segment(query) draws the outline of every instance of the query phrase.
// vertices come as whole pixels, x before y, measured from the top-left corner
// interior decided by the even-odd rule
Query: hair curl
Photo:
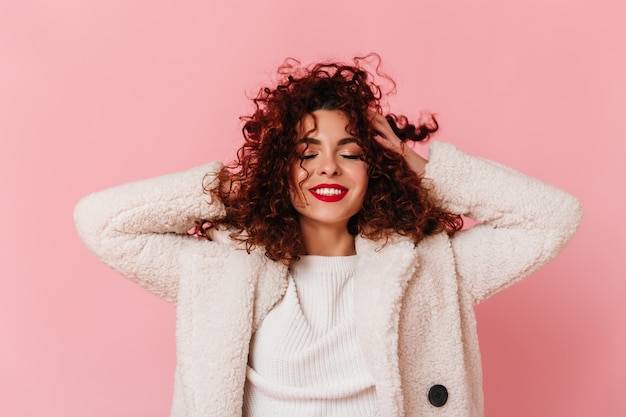
[[[304,116],[318,110],[339,110],[346,114],[349,121],[348,129],[362,149],[368,168],[369,182],[362,209],[349,220],[348,229],[354,235],[360,234],[366,238],[385,241],[394,233],[410,237],[416,244],[427,235],[443,231],[452,234],[463,226],[461,218],[437,206],[416,174],[408,168],[402,156],[384,148],[373,138],[376,133],[368,117],[372,111],[382,114],[380,102],[383,95],[380,86],[374,83],[373,77],[362,65],[363,61],[373,56],[381,63],[377,54],[355,59],[353,65],[332,62],[318,63],[306,68],[301,67],[298,61],[289,58],[277,71],[281,78],[275,87],[262,87],[253,101],[256,109],[252,115],[242,117],[244,143],[237,153],[237,159],[219,173],[222,184],[212,192],[225,203],[226,214],[223,218],[212,220],[212,225],[234,227],[231,238],[244,242],[248,251],[258,246],[263,247],[269,259],[290,263],[297,261],[305,252],[297,212],[292,205],[290,195],[294,167],[301,161],[296,151],[299,123]],[[418,124],[411,124],[405,116],[390,114],[386,117],[397,136],[404,141],[423,141],[439,128],[435,116],[429,115]],[[380,73],[378,64],[375,73],[393,82],[390,78]],[[201,233],[209,238],[209,230],[204,228]]]

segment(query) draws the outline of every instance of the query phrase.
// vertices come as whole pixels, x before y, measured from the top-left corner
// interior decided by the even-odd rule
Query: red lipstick
[[[319,184],[309,190],[314,197],[321,201],[326,202],[337,202],[343,199],[347,195],[348,189],[338,184]]]

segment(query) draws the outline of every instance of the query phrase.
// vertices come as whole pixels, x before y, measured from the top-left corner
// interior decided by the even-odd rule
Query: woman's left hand
[[[401,139],[396,136],[388,122],[384,116],[380,114],[372,112],[372,117],[371,121],[374,128],[379,134],[374,137],[382,146],[401,155],[405,160],[410,169],[412,170],[421,178],[423,177],[427,160],[415,152],[411,147],[406,145]]]

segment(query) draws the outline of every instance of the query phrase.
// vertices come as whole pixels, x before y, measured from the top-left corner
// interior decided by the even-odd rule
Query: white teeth
[[[339,189],[333,188],[319,188],[314,190],[315,193],[320,195],[327,196],[332,196],[341,194],[343,191]]]

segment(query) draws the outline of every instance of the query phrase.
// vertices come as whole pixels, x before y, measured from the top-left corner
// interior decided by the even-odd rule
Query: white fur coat
[[[507,286],[529,275],[556,256],[574,234],[582,216],[578,201],[566,193],[493,162],[466,155],[448,143],[433,142],[424,178],[445,208],[452,212],[466,215],[482,223],[451,238],[442,233],[423,240],[417,245],[399,236],[384,244],[357,237],[356,248],[359,259],[354,301],[358,335],[366,361],[375,381],[381,417],[437,416],[456,417],[482,416],[483,406],[481,366],[473,306]],[[228,238],[228,231],[214,232],[212,241],[201,240],[185,235],[197,219],[210,219],[223,214],[224,207],[203,192],[202,181],[205,174],[215,173],[222,165],[212,163],[183,172],[120,186],[84,197],[75,209],[76,228],[89,249],[114,269],[177,306],[177,362],[172,417],[241,416],[249,340],[269,310],[280,300],[286,289],[287,267],[266,258],[262,249],[248,253]],[[439,395],[431,403],[428,392],[435,386]]]

